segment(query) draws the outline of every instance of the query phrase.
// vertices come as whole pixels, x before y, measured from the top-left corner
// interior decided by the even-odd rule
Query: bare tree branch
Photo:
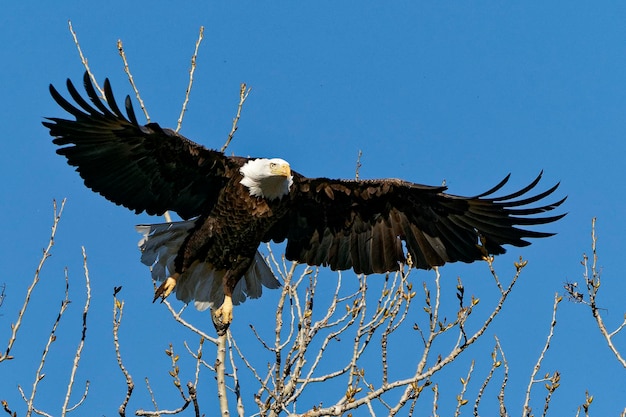
[[[556,325],[556,316],[558,304],[562,301],[562,297],[557,293],[554,298],[552,318],[546,342],[533,369],[527,389],[525,399],[523,406],[523,417],[531,417],[532,408],[530,406],[531,391],[534,384],[543,382],[547,382],[546,387],[548,390],[548,395],[544,403],[544,416],[550,401],[551,395],[559,386],[560,375],[557,370],[551,377],[548,373],[544,378],[536,379],[536,375],[540,368],[553,336]]]
[[[43,372],[44,365],[52,344],[56,339],[56,331],[63,315],[70,303],[69,296],[69,279],[67,273],[67,269],[65,269],[65,280],[66,284],[65,289],[65,296],[61,303],[61,306],[56,319],[51,330],[38,367],[30,396],[26,402],[27,404],[27,411],[26,416],[30,417],[33,412],[44,415],[42,411],[35,409],[34,402],[39,382],[46,376]]]
[[[65,398],[60,415],[65,416],[67,412],[75,409],[82,404],[85,399],[88,392],[89,381],[86,381],[86,387],[82,397],[74,406],[68,408],[69,401],[73,386],[75,376],[81,356],[85,341],[87,329],[87,315],[89,310],[91,298],[91,291],[88,266],[87,263],[87,255],[84,247],[82,246],[83,264],[86,286],[86,299],[83,311],[82,320],[83,327],[80,341],[75,355]]]
[[[584,276],[589,296],[589,304],[594,318],[601,333],[605,339],[610,349],[613,353],[620,364],[626,369],[626,360],[622,355],[613,342],[613,337],[626,327],[626,315],[625,313],[623,322],[619,325],[615,331],[609,333],[599,311],[600,309],[597,304],[597,295],[601,285],[600,277],[600,273],[597,266],[597,262],[598,258],[596,249],[597,239],[595,228],[596,218],[592,218],[592,255],[591,274],[589,274],[589,267],[587,255],[583,255]]]
[[[126,409],[134,389],[134,383],[132,377],[124,365],[122,360],[118,335],[120,325],[122,321],[124,302],[117,299],[117,292],[114,292],[113,323],[113,339],[118,365],[122,372],[125,378],[127,389],[125,397],[118,410],[121,417],[126,416]]]
[[[51,255],[51,250],[54,244],[58,225],[65,205],[66,199],[63,199],[60,206],[57,211],[57,205],[56,200],[53,200],[53,223],[50,238],[47,247],[43,250],[43,254],[35,272],[33,280],[27,290],[24,302],[21,308],[15,323],[11,325],[11,335],[8,342],[7,347],[4,353],[0,355],[0,363],[6,360],[14,359],[10,356],[10,352],[15,342],[25,313],[30,301],[31,296],[40,278],[40,274],[46,261]]]
[[[428,318],[428,324],[422,332],[422,326],[414,325],[424,341],[424,349],[412,377],[404,379],[392,379],[388,377],[386,358],[390,334],[401,327],[409,312],[415,293],[408,279],[408,270],[387,275],[374,310],[366,309],[367,293],[366,277],[359,277],[359,291],[347,296],[340,296],[341,276],[327,304],[317,294],[317,273],[307,268],[296,280],[294,266],[278,262],[270,251],[269,260],[285,283],[277,305],[273,344],[269,344],[251,327],[259,342],[274,358],[263,375],[233,340],[233,347],[261,386],[255,397],[261,415],[275,416],[287,411],[294,415],[318,416],[344,414],[361,406],[373,411],[373,403],[377,402],[387,408],[389,415],[395,415],[406,406],[413,410],[417,399],[425,386],[431,386],[430,378],[453,361],[468,347],[481,337],[500,311],[526,263],[523,259],[515,263],[516,273],[505,287],[492,267],[493,257],[485,257],[495,284],[502,295],[479,328],[467,334],[465,325],[479,299],[473,296],[466,300],[464,285],[459,281],[457,287],[458,311],[453,321],[441,317],[442,292],[439,272],[436,268],[432,294],[428,285],[424,284],[425,304],[423,308]],[[311,384],[328,381],[343,375],[346,380],[346,392],[332,405],[314,407],[299,415],[294,408],[297,400]],[[317,366],[328,353],[332,342],[349,336],[354,331],[351,356],[347,362],[333,370],[317,373]],[[380,337],[381,372],[383,380],[379,386],[366,379],[366,370],[371,368],[371,362],[365,366],[361,364],[363,354],[376,334]],[[458,333],[455,344],[446,355],[438,355],[434,362],[432,347],[437,338],[455,329]],[[385,393],[403,387],[403,393],[395,405],[389,405],[384,399]],[[464,393],[470,378],[466,379],[464,391],[457,397],[458,409],[467,403]],[[345,313],[337,315],[339,303],[346,303]],[[291,328],[285,326],[288,317],[296,317],[296,323],[291,319]],[[309,279],[305,290],[298,290],[305,280]],[[502,364],[494,358],[494,369]]]
[[[183,306],[179,312],[175,311],[167,299],[160,301],[167,306],[166,307],[171,314],[175,321],[176,321],[191,331],[195,333],[206,340],[207,340],[216,345],[218,344],[218,338],[213,337],[209,335],[205,332],[199,329],[188,322],[182,318],[182,314],[187,306]],[[154,287],[156,288],[156,284]]]
[[[199,35],[195,45],[195,49],[191,59],[191,66],[189,72],[189,82],[186,90],[185,97],[182,107],[181,112],[178,119],[177,124],[176,132],[180,131],[182,124],[184,115],[186,111],[187,106],[189,99],[189,97],[193,83],[193,77],[196,67],[196,61],[199,47],[203,39],[204,33],[204,26],[200,26]]]
[[[220,408],[221,415],[225,417],[229,416],[228,402],[226,389],[225,374],[226,341],[229,331],[228,329],[218,337],[217,354],[215,365],[215,369],[217,381],[218,400]]]
[[[80,57],[81,61],[87,72],[93,84],[100,94],[100,98],[106,101],[106,98],[104,92],[97,82],[97,81],[88,64],[88,60],[85,57],[83,53],[77,36],[74,30],[72,25],[71,20],[68,20],[68,26],[74,41],[76,47]]]
[[[118,52],[123,62],[124,66],[124,70],[128,78],[132,88],[143,112],[145,116],[148,124],[150,122],[150,117],[145,106],[138,89],[136,85],[128,64],[127,58],[125,53],[122,40],[118,38],[117,45]]]
[[[455,417],[460,416],[461,412],[461,407],[467,404],[468,400],[464,398],[469,382],[470,382],[472,373],[473,373],[475,362],[472,360],[467,376],[465,378],[461,378],[462,387],[461,391],[457,397],[457,406],[455,410]]]
[[[360,169],[362,165],[361,163],[362,151],[363,150],[359,150],[357,157],[355,175],[355,180],[359,180]]]
[[[238,106],[236,115],[233,121],[231,130],[224,145],[222,147],[220,151],[223,152],[226,150],[233,138],[235,133],[238,128],[238,122],[240,118],[242,109],[245,102],[252,88],[247,88],[246,84],[242,83],[240,86],[240,98]]]

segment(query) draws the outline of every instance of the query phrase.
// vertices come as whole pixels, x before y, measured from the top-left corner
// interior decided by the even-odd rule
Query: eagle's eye
[[[271,169],[275,169],[277,167],[277,163],[272,163],[274,162],[270,163],[270,167]]]

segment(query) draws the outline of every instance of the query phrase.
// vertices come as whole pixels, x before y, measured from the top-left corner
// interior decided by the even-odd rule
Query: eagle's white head
[[[290,165],[284,160],[277,158],[269,159],[261,158],[248,161],[241,167],[240,172],[243,176],[241,183],[249,189],[250,195],[264,198],[270,200],[280,198],[287,194],[293,182],[293,177],[291,173]]]

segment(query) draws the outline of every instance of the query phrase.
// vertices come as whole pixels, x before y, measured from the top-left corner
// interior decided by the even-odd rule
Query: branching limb
[[[135,415],[139,416],[150,417],[158,417],[164,415],[173,415],[181,413],[188,408],[189,404],[194,404],[194,409],[196,417],[200,417],[199,407],[197,401],[197,392],[195,387],[190,381],[187,385],[189,396],[185,396],[183,393],[184,402],[182,406],[176,409],[172,410],[163,410],[149,411],[141,409],[135,411]]]
[[[585,417],[589,417],[589,409],[591,404],[593,400],[593,396],[588,393],[590,392],[586,391],[585,394],[585,402],[577,408],[577,411],[576,416],[578,417],[580,414],[581,409],[583,410]],[[622,417],[626,416],[626,408],[620,415],[620,417]]]
[[[196,61],[199,47],[203,39],[204,31],[204,26],[200,26],[199,35],[195,45],[195,49],[191,59],[191,66],[189,72],[189,80],[185,95],[185,98],[182,107],[181,112],[178,119],[177,124],[176,132],[180,131],[182,124],[184,115],[186,111],[187,106],[189,99],[189,97],[193,83],[193,77],[196,67]]]
[[[245,411],[242,399],[239,380],[237,372],[237,368],[233,352],[233,341],[232,334],[228,331],[228,348],[229,358],[232,370],[232,374],[234,386],[233,390],[235,394],[237,402],[237,413],[239,417],[245,417]]]
[[[172,344],[170,342],[169,349],[165,351],[166,355],[170,358],[171,362],[171,369],[169,374],[173,379],[173,383],[176,388],[179,392],[184,401],[186,397],[182,389],[181,381],[179,376],[180,372],[180,369],[177,363],[179,359],[179,355],[175,354]]]
[[[81,356],[85,341],[87,328],[87,315],[90,307],[91,295],[91,291],[88,266],[87,263],[87,255],[84,247],[82,247],[83,263],[84,272],[86,284],[86,299],[82,316],[82,332],[80,341],[76,351],[65,398],[60,415],[65,416],[67,412],[72,411],[82,404],[85,399],[88,392],[89,381],[86,381],[86,387],[82,397],[74,406],[68,408],[69,401],[73,386],[75,377]]]
[[[554,299],[552,318],[546,342],[533,369],[526,392],[525,400],[523,406],[523,417],[531,417],[532,408],[530,406],[531,391],[534,384],[542,382],[547,382],[546,387],[548,390],[548,395],[544,404],[544,415],[548,407],[551,395],[559,386],[560,375],[557,370],[551,377],[548,373],[544,378],[540,379],[535,378],[540,368],[546,353],[550,346],[550,343],[553,336],[556,325],[556,317],[558,305],[561,302],[562,298],[557,292]]]
[[[155,411],[158,411],[159,409],[154,393],[149,382],[149,378],[147,377],[145,377],[146,389],[147,389],[149,394]]]
[[[35,379],[29,399],[26,401],[27,405],[27,411],[26,416],[29,417],[34,412],[38,414],[42,414],[44,413],[34,407],[34,402],[38,385],[39,383],[45,376],[43,372],[43,368],[52,343],[56,340],[56,330],[60,322],[63,315],[70,303],[69,296],[69,280],[66,268],[65,273],[65,280],[66,284],[65,289],[65,296],[61,303],[61,306],[56,319],[54,323],[40,361],[39,366],[36,372]]]
[[[237,110],[237,112],[232,124],[231,130],[224,145],[222,147],[220,151],[223,152],[226,150],[233,138],[235,133],[238,128],[238,122],[240,118],[242,109],[245,102],[252,88],[247,88],[247,86],[244,82],[240,86],[240,98]]]
[[[499,344],[499,340],[495,336],[496,344],[491,354],[492,362],[489,373],[483,382],[478,392],[474,405],[473,411],[475,416],[479,416],[479,410],[478,412],[479,405],[484,393],[494,374],[496,369],[502,365],[502,361],[498,360],[498,352],[502,352],[501,348]],[[501,390],[502,398],[499,397],[500,405],[503,406],[503,391],[506,381],[501,386]],[[500,414],[502,417],[506,415],[506,412],[503,413],[503,409],[501,407]],[[508,377],[508,374],[505,370],[505,381]]]
[[[237,344],[235,339],[231,338],[229,341],[232,345],[237,353],[239,357],[254,376],[260,386],[258,391],[259,391],[255,398],[258,404],[260,403],[259,399],[263,392],[272,393],[267,383],[269,379],[269,375],[271,374],[271,368],[268,376],[264,379],[260,376],[256,369],[248,360],[244,354],[240,349]]]
[[[122,403],[118,409],[118,412],[121,417],[125,417],[126,413],[126,409],[134,388],[134,383],[132,377],[124,365],[122,360],[118,335],[120,325],[121,325],[123,313],[124,301],[119,301],[116,296],[117,294],[117,290],[114,294],[113,323],[113,339],[118,365],[124,375],[127,387],[126,395]]]
[[[146,108],[134,81],[134,79],[130,70],[128,63],[123,46],[123,43],[121,39],[118,39],[117,46],[118,52],[123,62],[124,66],[124,70],[127,75],[132,88],[143,112],[145,116],[148,124],[150,122],[150,118]]]
[[[461,407],[467,404],[468,400],[464,398],[465,393],[468,385],[471,379],[471,376],[473,372],[475,363],[473,359],[467,374],[466,378],[461,378],[462,387],[461,391],[457,397],[457,405],[454,416],[456,417],[460,416],[461,412]]]
[[[71,20],[68,20],[68,26],[73,39],[78,51],[81,61],[87,72],[88,73],[92,83],[98,91],[100,95],[100,98],[106,101],[106,98],[104,92],[97,82],[97,81],[90,68],[88,64],[88,60],[85,57],[83,53],[77,36],[74,30],[72,25]]]
[[[198,402],[197,399],[197,392],[196,385],[195,385],[188,381],[187,385],[189,397],[188,397],[194,407],[195,417],[200,417],[201,415]]]
[[[207,340],[216,345],[218,344],[218,339],[207,334],[191,324],[182,318],[182,314],[186,307],[185,305],[179,312],[175,311],[167,299],[163,299],[161,303],[165,304],[168,310],[171,314],[174,319],[188,329],[206,340]]]
[[[433,393],[433,404],[432,415],[433,417],[437,417],[440,415],[437,413],[439,401],[439,395],[438,384],[436,384],[432,387]]]
[[[426,339],[426,345],[424,354],[417,367],[415,374],[407,379],[398,379],[378,388],[370,387],[368,392],[359,398],[355,398],[351,401],[341,401],[331,407],[322,407],[307,411],[306,415],[312,417],[326,415],[339,415],[364,405],[369,401],[379,398],[386,392],[401,387],[406,388],[396,406],[389,410],[389,415],[396,415],[407,402],[415,397],[428,382],[431,377],[457,358],[461,353],[482,336],[502,308],[521,272],[526,263],[522,261],[516,264],[516,273],[507,288],[502,287],[502,295],[491,313],[479,329],[471,335],[467,335],[467,340],[461,339],[445,358],[439,355],[435,363],[426,369],[426,365],[430,349],[436,337],[454,327],[459,327],[468,319],[474,306],[478,305],[478,299],[473,297],[469,306],[461,305],[457,319],[453,322],[445,325],[439,321],[439,295],[435,293],[435,303],[430,305],[427,310],[430,319],[429,328],[429,335]],[[436,291],[440,293],[439,276],[438,271],[436,271],[437,276],[435,282]],[[498,283],[497,276],[493,275]],[[486,260],[491,263],[491,258]]]
[[[51,255],[51,250],[54,244],[58,225],[65,205],[66,199],[63,199],[60,206],[57,211],[57,205],[56,200],[53,200],[53,223],[50,238],[47,247],[43,250],[43,254],[35,272],[33,280],[27,290],[24,302],[18,314],[17,320],[11,327],[12,332],[8,342],[6,350],[0,356],[0,362],[7,360],[13,359],[13,356],[10,356],[10,352],[15,342],[25,313],[30,301],[31,296],[35,288],[39,281],[41,271],[46,261]]]
[[[587,256],[585,254],[583,260],[584,272],[584,276],[589,296],[589,304],[594,318],[601,333],[605,339],[610,349],[613,353],[620,364],[626,369],[626,359],[620,352],[613,342],[613,337],[626,327],[626,315],[625,313],[623,322],[619,325],[615,331],[611,332],[608,331],[600,313],[600,309],[597,304],[597,295],[601,285],[600,274],[597,264],[598,257],[596,249],[597,239],[595,228],[596,218],[592,218],[592,255],[591,274],[589,274],[589,265]]]
[[[355,173],[355,180],[359,181],[359,176],[361,165],[362,167],[361,160],[362,154],[362,150],[359,150],[357,157]]]
[[[200,345],[197,353],[194,353],[189,347],[186,341],[182,342],[190,355],[196,359],[196,369],[195,384],[197,384],[199,377],[200,365],[202,365],[214,372],[214,367],[201,358],[203,358],[202,347],[205,339],[201,337],[200,340]]]
[[[509,370],[509,366],[503,349],[497,336],[494,336],[496,341],[496,348],[499,353],[502,359],[502,363],[504,364],[504,372],[503,379],[498,396],[500,416],[503,417],[508,417],[505,402],[505,391],[508,380]],[[475,415],[478,416],[477,406],[478,408],[478,398],[475,408]],[[498,367],[500,362],[496,360],[496,361],[492,366]]]
[[[191,402],[185,402],[182,406],[174,410],[169,410],[149,411],[140,409],[134,412],[136,416],[150,417],[159,417],[163,415],[175,415],[180,413],[184,411],[188,406]]]

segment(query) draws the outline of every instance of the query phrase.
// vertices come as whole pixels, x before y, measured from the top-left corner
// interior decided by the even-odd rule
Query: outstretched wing
[[[84,85],[91,104],[80,95],[68,78],[67,88],[76,105],[69,102],[50,84],[51,95],[60,106],[74,116],[75,120],[49,118],[43,124],[48,128],[55,144],[61,146],[56,152],[66,157],[69,165],[74,166],[89,188],[115,203],[136,211],[158,216],[168,210],[176,212],[184,219],[199,215],[211,207],[234,168],[234,161],[219,152],[208,149],[187,139],[170,129],[164,129],[154,122],[144,126],[138,124],[130,99],[127,95],[125,103],[127,118],[120,110],[115,101],[108,78],[104,83],[105,103],[99,98],[86,72]]]
[[[446,187],[432,187],[396,180],[355,181],[333,180],[323,178],[309,179],[295,174],[291,197],[291,215],[271,230],[265,239],[279,241],[287,239],[286,258],[309,264],[329,266],[334,270],[354,269],[356,273],[379,273],[396,270],[409,252],[414,267],[425,269],[455,261],[470,262],[482,259],[485,250],[492,255],[506,252],[502,245],[526,246],[530,243],[524,239],[552,236],[552,233],[528,230],[524,227],[554,222],[566,214],[539,217],[534,215],[551,211],[564,202],[564,198],[552,204],[530,207],[557,190],[558,184],[544,192],[527,196],[540,180],[541,173],[531,184],[514,193],[499,197],[492,196],[508,182],[509,176],[487,192],[473,197],[462,197],[444,193]]]

